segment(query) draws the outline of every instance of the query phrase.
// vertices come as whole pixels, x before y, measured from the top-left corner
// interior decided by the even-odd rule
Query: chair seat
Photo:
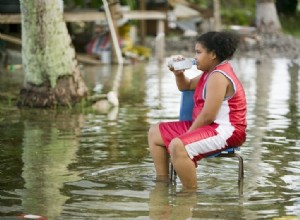
[[[217,157],[221,154],[227,153],[228,154],[235,153],[236,150],[240,150],[240,147],[230,147],[232,148],[228,148],[222,151],[212,155],[205,157],[208,158],[212,158]]]

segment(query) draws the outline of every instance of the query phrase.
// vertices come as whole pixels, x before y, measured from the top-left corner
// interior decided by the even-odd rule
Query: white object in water
[[[118,96],[116,92],[112,91],[110,91],[107,95],[107,99],[109,102],[110,103],[114,106],[118,106],[119,104]]]

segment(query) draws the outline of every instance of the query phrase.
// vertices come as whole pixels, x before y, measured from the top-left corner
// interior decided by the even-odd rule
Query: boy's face
[[[214,52],[213,51],[209,51],[200,43],[196,43],[195,48],[195,58],[197,62],[197,69],[204,71],[208,71],[213,67],[215,66],[216,58],[216,56]]]

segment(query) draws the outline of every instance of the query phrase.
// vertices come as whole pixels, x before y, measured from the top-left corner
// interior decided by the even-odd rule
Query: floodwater
[[[0,219],[19,219],[25,214],[39,215],[51,219],[225,219],[300,219],[300,147],[299,134],[300,114],[299,110],[300,98],[300,77],[299,66],[286,59],[267,60],[257,65],[254,59],[242,58],[231,61],[244,85],[248,100],[248,139],[239,152],[244,157],[245,175],[242,184],[238,184],[238,164],[235,158],[221,158],[203,159],[198,165],[198,189],[195,195],[181,195],[182,186],[179,181],[174,185],[154,182],[155,171],[147,146],[147,132],[150,125],[159,121],[174,120],[178,117],[180,94],[177,90],[173,76],[164,64],[160,65],[154,60],[122,67],[110,66],[84,67],[82,71],[86,83],[91,90],[104,92],[113,87],[119,94],[120,106],[106,112],[83,108],[50,110],[36,109],[17,109],[14,105],[14,94],[17,94],[22,84],[22,70],[0,72],[0,79],[0,194]],[[197,74],[197,70],[188,70],[190,76]],[[3,94],[10,94],[9,98],[3,98]]]

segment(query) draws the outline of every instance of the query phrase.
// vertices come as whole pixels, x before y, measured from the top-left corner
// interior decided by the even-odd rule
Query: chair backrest
[[[191,121],[192,119],[192,114],[194,103],[193,94],[194,96],[194,90],[184,90],[186,91],[182,91],[181,98],[180,109],[179,116],[179,120],[182,121],[187,120]]]

